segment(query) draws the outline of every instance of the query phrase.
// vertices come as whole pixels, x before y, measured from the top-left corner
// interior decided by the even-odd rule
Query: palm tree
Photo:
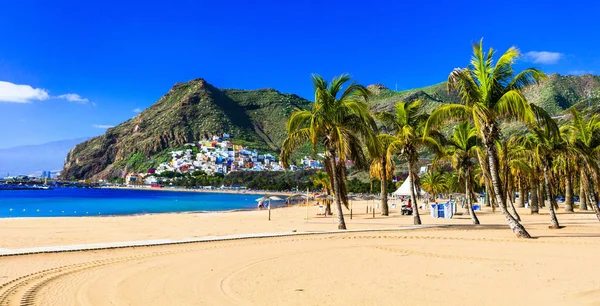
[[[576,172],[578,162],[576,153],[573,148],[573,143],[574,139],[572,131],[568,125],[560,126],[560,137],[562,138],[564,146],[555,159],[555,167],[553,172],[558,173],[559,177],[563,177],[565,199],[564,203],[566,212],[573,212],[574,204],[573,172]]]
[[[347,84],[351,79],[346,73],[333,79],[330,84],[320,76],[313,74],[312,78],[315,89],[315,100],[310,110],[299,109],[292,114],[287,123],[288,137],[283,141],[281,156],[282,163],[287,167],[291,155],[298,146],[306,142],[311,142],[313,154],[316,154],[317,145],[323,145],[325,152],[325,168],[332,184],[338,218],[338,229],[346,229],[342,208],[342,202],[347,208],[346,187],[346,161],[352,160],[357,168],[366,168],[367,164],[363,150],[363,146],[373,148],[374,138],[373,133],[376,129],[376,124],[369,112],[367,104],[368,92],[364,86],[353,83]]]
[[[327,173],[322,171],[317,171],[315,175],[311,177],[311,180],[314,186],[319,187],[321,187],[321,191],[325,194],[330,195],[332,190],[331,182]],[[331,213],[331,202],[328,200],[324,200],[326,205],[325,212],[325,216],[330,215]]]
[[[449,193],[458,193],[462,192],[462,185],[461,187],[462,180],[459,176],[459,173],[456,171],[452,171],[450,172],[446,172],[445,175],[445,191]]]
[[[472,202],[473,185],[472,181],[473,170],[476,165],[475,159],[477,158],[477,131],[475,127],[467,121],[464,121],[456,126],[447,144],[446,143],[445,155],[450,158],[452,167],[456,169],[459,176],[464,182],[465,198],[467,202],[467,208],[474,224],[480,224],[478,219],[473,209]]]
[[[440,194],[447,189],[446,183],[447,183],[445,174],[438,170],[434,170],[436,171],[431,171],[423,175],[421,179],[421,188],[431,195],[434,201],[439,193]]]
[[[381,205],[382,203],[381,215],[388,216],[389,212],[387,192],[387,181],[392,178],[394,167],[394,163],[392,159],[393,154],[390,150],[390,145],[394,142],[395,138],[387,134],[380,134],[376,137],[374,145],[377,147],[368,151],[373,152],[372,161],[370,167],[370,177],[379,179],[381,183]]]
[[[501,182],[498,164],[498,157],[496,144],[501,136],[499,121],[506,118],[511,119],[518,119],[527,123],[534,123],[535,117],[531,106],[521,92],[523,88],[531,84],[535,84],[546,77],[544,73],[530,67],[515,75],[512,65],[521,54],[517,48],[512,47],[502,54],[494,64],[493,59],[495,52],[491,47],[487,53],[483,49],[482,40],[478,43],[473,44],[473,55],[470,65],[466,68],[457,68],[449,75],[447,87],[451,91],[458,91],[463,104],[449,104],[440,106],[431,114],[428,125],[436,125],[451,119],[469,119],[473,121],[477,129],[485,150],[492,190],[490,190],[494,196],[509,226],[518,237],[531,238],[529,234],[519,222],[509,214],[506,208],[506,195]]]
[[[415,101],[405,102],[400,101],[395,104],[395,114],[385,112],[378,114],[378,117],[386,128],[392,132],[394,139],[390,145],[389,152],[398,153],[400,157],[406,160],[408,164],[408,172],[411,185],[411,200],[413,204],[413,217],[415,225],[421,224],[421,221],[418,209],[417,199],[415,190],[418,190],[417,166],[419,155],[419,148],[431,143],[431,137],[424,137],[423,132],[424,125],[429,115],[422,113],[421,108],[422,103],[419,99]]]

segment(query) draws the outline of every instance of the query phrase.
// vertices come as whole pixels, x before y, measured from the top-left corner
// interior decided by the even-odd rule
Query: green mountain
[[[285,124],[291,112],[297,108],[309,108],[311,102],[294,94],[283,94],[273,89],[250,90],[218,89],[201,78],[185,83],[177,84],[163,97],[136,117],[106,131],[104,135],[90,139],[74,147],[68,154],[62,174],[62,178],[108,178],[121,175],[133,170],[145,170],[169,159],[168,149],[180,147],[184,144],[224,133],[230,133],[234,138],[234,143],[246,145],[261,151],[277,153],[286,135]],[[572,106],[584,108],[590,100],[594,110],[600,105],[600,76],[589,75],[577,76],[564,76],[553,74],[541,84],[525,89],[525,95],[530,101],[539,105],[555,116]],[[393,91],[380,84],[367,86],[371,93],[370,107],[375,112],[392,111],[397,101],[424,100],[424,110],[429,111],[444,103],[459,103],[458,95],[446,91],[446,82],[435,85],[403,91]],[[523,127],[515,122],[503,126],[504,135],[522,131]]]
[[[189,82],[177,84],[153,105],[133,118],[107,130],[105,134],[94,138],[77,145],[68,153],[61,176],[67,179],[109,178],[122,175],[128,171],[146,169],[171,158],[167,153],[170,148],[180,147],[187,143],[228,133],[234,138],[234,143],[247,145],[260,151],[278,152],[285,137],[285,123],[291,112],[297,108],[308,108],[310,101],[293,94],[283,94],[273,89],[250,90],[218,89],[201,78]]]
[[[589,95],[592,104],[596,103],[600,98],[600,76],[591,75],[575,76],[566,76],[553,74],[540,84],[527,88],[524,93],[528,100],[542,107],[552,114],[559,114],[566,109],[577,104],[586,103]],[[376,111],[392,111],[395,101],[410,101],[420,99],[424,101],[424,106],[425,110],[430,111],[440,104],[447,103],[457,103],[460,101],[458,96],[454,93],[447,92],[446,87],[446,83],[444,82],[435,85],[403,91],[393,91],[378,85],[368,87],[375,94],[371,101],[371,107]]]

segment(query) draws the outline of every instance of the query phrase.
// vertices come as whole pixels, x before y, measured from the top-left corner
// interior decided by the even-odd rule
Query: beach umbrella
[[[377,196],[375,195],[367,195],[362,198],[363,200],[372,201],[378,200],[381,199]],[[374,208],[373,209],[374,211]]]
[[[287,198],[288,205],[292,203],[290,202],[293,200],[297,200],[301,199],[303,200],[309,198],[306,195],[302,194],[293,194]]]
[[[317,199],[329,200],[333,201],[334,199],[335,198],[330,195],[326,194],[321,194],[321,195],[314,197]],[[333,218],[333,213],[332,216]]]
[[[316,197],[318,199],[335,200],[334,199],[331,195],[325,194],[323,194]]]
[[[256,200],[259,201],[268,201],[268,206],[269,216],[268,220],[271,220],[271,204],[270,206],[271,200],[276,201],[280,201],[284,199],[280,197],[272,195],[271,196],[267,195],[264,196]]]
[[[307,198],[307,196],[303,194],[294,194],[290,196],[289,195],[288,200],[303,199]]]
[[[283,198],[276,196],[270,196],[266,195],[258,199],[256,199],[257,202],[262,201],[270,201],[268,200],[278,201],[283,200]]]
[[[376,200],[381,199],[377,196],[375,195],[367,195],[362,198],[364,200]]]
[[[355,195],[350,195],[347,197],[349,201],[350,199],[350,218],[351,220],[353,216],[352,213],[353,201],[360,201],[364,199],[359,196]]]

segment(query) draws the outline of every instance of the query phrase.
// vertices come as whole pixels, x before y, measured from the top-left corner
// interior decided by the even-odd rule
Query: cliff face
[[[77,145],[68,153],[61,176],[67,179],[107,178],[121,176],[133,166],[132,159],[140,159],[148,165],[158,162],[157,155],[167,149],[225,133],[229,133],[237,140],[261,150],[278,152],[285,136],[285,123],[291,112],[298,107],[307,108],[311,102],[295,95],[282,94],[272,89],[266,89],[250,91],[223,89],[219,89],[209,84],[204,79],[198,79],[185,83],[177,84],[164,96],[149,108],[140,113],[134,118],[107,130],[105,134],[94,138]]]

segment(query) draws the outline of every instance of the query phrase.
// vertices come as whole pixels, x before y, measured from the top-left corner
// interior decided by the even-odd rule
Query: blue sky
[[[149,106],[169,90],[174,83],[201,77],[218,87],[253,89],[269,87],[311,98],[310,73],[318,73],[328,78],[346,72],[352,74],[361,84],[381,83],[391,88],[406,89],[442,82],[453,68],[467,66],[470,56],[470,44],[483,37],[486,45],[503,51],[511,45],[519,47],[526,56],[517,67],[534,66],[550,73],[557,72],[563,74],[600,73],[599,25],[597,21],[600,4],[594,1],[547,1],[508,2],[454,1],[450,2],[400,1],[360,2],[344,1],[141,1],[33,1],[21,0],[0,2],[0,119],[3,129],[0,138],[0,148],[102,134],[107,126],[116,125]],[[484,3],[494,4],[485,8]]]

